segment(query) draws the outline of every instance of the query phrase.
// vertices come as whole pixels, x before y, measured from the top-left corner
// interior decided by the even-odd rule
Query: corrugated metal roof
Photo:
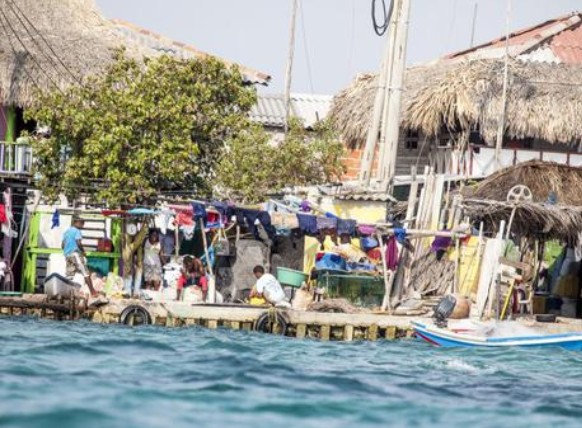
[[[350,194],[337,196],[336,199],[341,200],[355,201],[378,202],[386,202],[391,201],[395,202],[397,200],[390,195],[386,193],[360,193],[358,194]]]
[[[582,64],[582,13],[571,13],[519,31],[513,32],[509,39],[509,52],[512,57],[528,61],[556,63]],[[502,58],[505,54],[505,36],[470,49],[446,56],[445,60],[468,59],[489,59]]]
[[[161,53],[165,53],[182,58],[205,58],[213,55],[202,51],[190,45],[173,40],[167,37],[122,20],[116,19],[112,19],[111,21],[115,29],[124,36],[133,41]],[[269,75],[239,64],[238,65],[247,82],[267,85],[271,78]],[[222,61],[227,64],[233,64],[232,62],[219,58]]]
[[[295,117],[303,121],[306,128],[312,127],[317,122],[326,118],[330,110],[333,97],[326,95],[292,94],[290,112],[291,116]],[[278,128],[284,126],[285,122],[285,103],[284,96],[280,94],[267,94],[265,95],[259,95],[255,106],[251,109],[250,116],[252,120],[265,126]]]

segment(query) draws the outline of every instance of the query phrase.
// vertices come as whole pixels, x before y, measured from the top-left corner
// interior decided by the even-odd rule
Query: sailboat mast
[[[497,170],[501,169],[502,165],[501,160],[501,153],[505,131],[506,116],[507,108],[508,77],[509,75],[509,46],[510,28],[511,20],[512,2],[511,0],[507,0],[506,32],[505,45],[504,70],[503,81],[502,104],[498,126],[496,146],[495,151],[495,162]]]
[[[381,171],[380,179],[381,181],[381,190],[387,190],[391,192],[396,170],[396,163],[400,132],[401,102],[404,83],[404,77],[406,69],[406,58],[411,0],[401,0],[398,5],[398,9],[395,10],[396,16],[396,36],[393,62],[388,87],[388,102],[385,108],[388,109],[386,113],[384,122],[386,143],[386,149],[384,152],[384,157],[380,159]]]
[[[284,125],[285,134],[287,134],[289,128],[289,124],[291,103],[291,96],[292,74],[294,57],[295,45],[296,22],[298,6],[298,0],[291,0],[291,12],[290,31],[287,64],[285,78],[285,90],[284,94],[285,112],[285,127]]]

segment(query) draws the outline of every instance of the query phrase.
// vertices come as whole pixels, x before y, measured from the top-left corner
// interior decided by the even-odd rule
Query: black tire
[[[120,320],[122,324],[133,326],[144,325],[150,325],[152,322],[151,317],[148,311],[143,307],[139,305],[130,305],[124,309],[121,313]]]
[[[537,322],[544,323],[552,323],[556,322],[556,315],[554,314],[537,314],[535,318]]]
[[[286,334],[288,325],[287,326],[287,322],[281,313],[277,311],[275,314],[276,319],[276,323],[273,324],[271,321],[271,314],[268,312],[264,312],[256,321],[254,325],[254,330],[258,332],[267,333],[271,333],[280,335],[284,336]]]

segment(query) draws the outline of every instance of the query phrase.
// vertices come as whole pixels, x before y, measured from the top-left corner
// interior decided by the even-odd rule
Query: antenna
[[[474,10],[473,17],[471,35],[470,44],[470,48],[473,48],[474,45],[474,41],[476,26],[477,17],[478,13],[478,3],[476,2],[474,6]]]

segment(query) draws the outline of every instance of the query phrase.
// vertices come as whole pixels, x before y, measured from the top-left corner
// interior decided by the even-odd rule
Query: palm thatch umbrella
[[[532,160],[498,171],[475,185],[464,188],[461,192],[465,198],[506,202],[507,195],[511,188],[517,185],[525,185],[531,190],[533,197],[533,202],[541,203],[546,202],[551,194],[555,194],[558,204],[577,206],[582,207],[582,168],[569,166],[553,162],[544,162],[536,160]]]
[[[406,74],[402,116],[402,128],[417,130],[428,136],[438,136],[443,128],[464,132],[478,130],[486,141],[491,142],[495,140],[502,104],[503,62],[498,60],[485,60],[465,61],[443,60],[435,63],[409,69]],[[509,62],[509,87],[506,126],[506,135],[515,138],[536,138],[555,143],[572,143],[582,138],[582,67],[569,65],[516,61]],[[374,97],[377,86],[377,77],[369,74],[357,77],[351,86],[338,94],[335,98],[330,115],[333,122],[349,144],[356,145],[365,141],[367,130],[370,124]]]
[[[150,50],[127,39],[114,29],[113,24],[101,15],[93,0],[3,0],[0,4],[0,104],[24,107],[30,104],[34,99],[35,89],[52,89],[80,81],[86,76],[100,72],[112,57],[112,49],[125,46],[130,54],[139,57],[152,54]]]

